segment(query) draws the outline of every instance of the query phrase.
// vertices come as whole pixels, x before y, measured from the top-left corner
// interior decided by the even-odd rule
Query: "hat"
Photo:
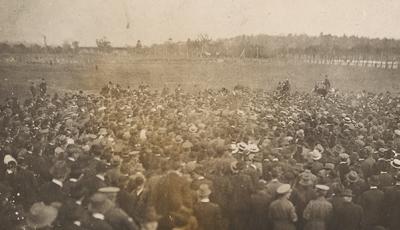
[[[400,130],[395,130],[394,133],[398,136],[400,136]]]
[[[313,160],[318,160],[322,158],[322,154],[318,151],[320,150],[314,149],[311,153],[310,151],[311,157]]]
[[[183,148],[185,149],[189,149],[193,147],[193,145],[190,141],[186,140],[182,145]]]
[[[353,197],[354,196],[351,189],[345,189],[342,193],[341,195],[344,197]]]
[[[107,135],[107,129],[103,128],[100,128],[99,133],[97,134],[102,135],[104,135],[102,136]]]
[[[312,178],[311,174],[307,173],[303,173],[302,172],[301,177],[298,183],[301,185],[306,186],[314,185],[313,184]]]
[[[112,202],[111,202],[105,194],[97,193],[90,198],[90,202],[88,206],[88,210],[93,213],[101,213],[103,214],[112,208],[113,206]]]
[[[211,193],[211,191],[208,184],[202,184],[198,187],[200,188],[197,190],[198,195],[201,197],[208,197]]]
[[[48,226],[56,219],[58,214],[58,210],[54,207],[50,206],[46,206],[43,202],[37,202],[39,203],[34,203],[31,207],[29,212],[27,216],[27,223],[30,227],[35,228],[40,228]]]
[[[347,174],[345,175],[347,176],[345,176],[348,181],[352,183],[353,183],[357,182],[360,178],[356,171],[351,171]]]
[[[346,160],[349,158],[349,155],[345,153],[340,153],[339,156],[341,159]]]
[[[335,166],[333,163],[326,163],[324,166],[325,169],[334,170]]]
[[[174,142],[180,144],[178,143],[183,143],[184,141],[182,137],[183,136],[178,135],[174,138]]]
[[[237,145],[240,151],[242,151],[246,150],[248,146],[247,145],[246,143],[242,142],[238,143]]]
[[[60,147],[56,147],[54,151],[55,154],[59,154],[65,152],[64,149],[63,149]]]
[[[279,186],[276,191],[278,195],[279,194],[284,194],[288,193],[292,191],[291,186],[288,184],[284,184],[280,186]]]
[[[397,169],[400,169],[400,159],[395,159],[390,162],[391,166]]]
[[[189,131],[192,133],[196,133],[198,130],[197,126],[195,126],[194,124],[189,127]]]
[[[120,165],[122,162],[122,161],[121,157],[117,156],[118,155],[113,155],[110,161],[111,166],[115,167],[116,166]]]
[[[98,192],[105,193],[116,193],[120,191],[120,188],[116,187],[101,187],[103,188],[99,188],[98,191]]]
[[[257,145],[258,144],[249,144],[248,146],[248,150],[253,153],[256,153],[260,151],[260,150]]]
[[[232,143],[230,146],[231,151],[232,149],[231,153],[237,153],[239,150],[238,146],[236,145],[238,144]]]
[[[17,162],[15,158],[8,154],[6,156],[5,154],[4,161],[5,166],[6,165],[10,163],[11,162],[15,162],[13,163],[17,164]]]
[[[328,191],[329,190],[329,186],[320,184],[317,184],[315,187],[320,190],[324,191]]]

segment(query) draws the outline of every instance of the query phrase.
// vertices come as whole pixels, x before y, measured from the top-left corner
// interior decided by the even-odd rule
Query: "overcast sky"
[[[139,38],[146,45],[165,41],[170,37],[177,41],[195,37],[200,33],[207,33],[213,38],[224,38],[244,34],[297,34],[304,33],[315,36],[321,32],[339,35],[343,34],[376,37],[400,38],[400,0],[391,0],[0,0],[0,41],[10,41],[41,42],[45,34],[49,44],[60,44],[64,41],[79,40],[81,45],[95,45],[95,39],[105,36],[111,41],[114,46],[134,45]]]

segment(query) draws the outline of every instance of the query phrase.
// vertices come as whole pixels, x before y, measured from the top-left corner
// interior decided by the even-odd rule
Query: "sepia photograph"
[[[388,0],[78,0],[0,0],[0,230],[400,230],[400,1]]]

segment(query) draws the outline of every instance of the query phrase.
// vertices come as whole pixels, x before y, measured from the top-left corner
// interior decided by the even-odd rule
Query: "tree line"
[[[189,38],[183,42],[176,42],[171,38],[163,43],[144,46],[140,40],[137,41],[135,46],[119,47],[113,47],[111,42],[105,37],[96,39],[96,46],[92,49],[99,52],[111,52],[116,49],[125,50],[132,53],[160,56],[205,57],[211,56],[230,57],[263,58],[285,57],[296,55],[303,55],[319,57],[346,57],[350,56],[365,59],[375,59],[390,60],[397,59],[400,55],[400,40],[387,38],[373,38],[341,35],[341,36],[320,33],[320,36],[309,36],[304,34],[296,35],[290,34],[282,36],[264,35],[245,35],[224,39],[213,39],[206,34],[201,34],[194,38]],[[66,42],[57,46],[43,46],[36,44],[27,45],[22,43],[12,44],[4,42],[0,44],[0,53],[75,53],[80,51],[84,47],[80,47],[78,41]]]

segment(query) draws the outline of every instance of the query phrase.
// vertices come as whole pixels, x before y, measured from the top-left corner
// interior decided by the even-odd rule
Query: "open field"
[[[237,84],[258,88],[274,89],[279,81],[289,78],[295,90],[304,91],[310,91],[314,85],[314,81],[323,79],[323,75],[328,74],[333,86],[343,91],[358,91],[364,89],[368,91],[383,92],[387,90],[397,92],[400,87],[400,70],[386,70],[363,67],[302,64],[294,64],[248,60],[247,61],[229,60],[221,63],[196,60],[139,60],[129,63],[114,63],[105,61],[99,62],[97,71],[95,64],[86,65],[76,64],[51,65],[45,64],[0,64],[0,76],[1,80],[0,91],[2,97],[9,95],[12,90],[22,97],[28,93],[29,80],[46,79],[51,90],[93,90],[97,91],[110,80],[125,86],[129,85],[133,87],[142,81],[156,88],[160,88],[165,84],[172,87],[179,83],[185,88],[189,90],[195,87],[209,87],[214,88],[224,87],[231,88]]]

